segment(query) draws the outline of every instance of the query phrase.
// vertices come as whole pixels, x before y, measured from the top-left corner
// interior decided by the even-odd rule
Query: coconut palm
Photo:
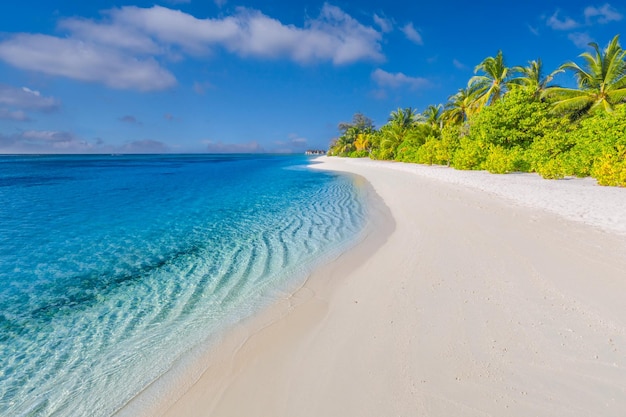
[[[389,124],[395,125],[405,129],[411,126],[421,119],[421,117],[415,109],[409,107],[403,109],[399,108],[391,113],[388,119]]]
[[[477,107],[476,101],[478,97],[478,89],[474,86],[468,85],[468,87],[459,89],[457,93],[449,97],[442,114],[442,118],[445,123],[452,124],[462,124],[476,111]]]
[[[357,151],[370,150],[371,142],[370,138],[371,134],[367,132],[360,132],[362,133],[358,133],[354,142],[354,145]]]
[[[389,151],[394,155],[396,149],[405,138],[406,135],[409,130],[415,127],[418,122],[423,120],[422,116],[414,109],[410,107],[403,109],[399,108],[391,113],[388,120],[388,123],[380,129],[380,145],[382,149]]]
[[[625,57],[626,53],[619,44],[619,35],[616,35],[602,52],[596,43],[589,43],[595,53],[585,52],[579,56],[585,61],[584,68],[573,62],[568,62],[562,65],[560,69],[573,71],[578,83],[578,88],[553,87],[547,90],[546,95],[556,99],[553,110],[560,113],[570,112],[579,115],[600,110],[611,112],[616,104],[624,102],[626,95],[626,66]]]
[[[509,74],[510,70],[505,64],[501,49],[495,57],[486,57],[480,64],[476,66],[474,71],[477,75],[481,71],[483,74],[472,77],[469,82],[469,86],[477,89],[477,98],[476,102],[479,108],[498,100],[502,97],[507,90],[509,83]]]
[[[544,76],[543,69],[543,65],[541,59],[537,59],[529,62],[527,67],[520,66],[512,67],[512,72],[520,74],[520,75],[512,79],[509,83],[522,86],[531,90],[535,99],[539,99],[548,87],[548,85],[553,79],[556,74],[565,71],[561,68],[559,68],[549,74]]]
[[[442,110],[443,108],[441,104],[435,106],[430,104],[422,114],[423,122],[427,124],[431,127],[435,129],[442,129]]]

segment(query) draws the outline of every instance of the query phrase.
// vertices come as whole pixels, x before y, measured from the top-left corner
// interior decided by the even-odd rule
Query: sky
[[[0,3],[0,153],[124,153],[257,152],[288,153],[327,148],[341,122],[350,121],[354,112],[362,112],[381,127],[393,109],[411,107],[421,111],[429,105],[443,103],[470,79],[477,64],[502,49],[507,66],[523,65],[540,57],[549,72],[568,60],[582,63],[578,56],[589,49],[588,42],[597,42],[602,48],[625,27],[626,4],[619,2],[528,0],[524,2],[467,1],[403,2],[371,0],[355,1],[167,0],[135,1],[21,0]],[[571,74],[560,74],[554,81],[560,85],[575,86]]]

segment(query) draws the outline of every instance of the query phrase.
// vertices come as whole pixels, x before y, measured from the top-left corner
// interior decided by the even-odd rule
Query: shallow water
[[[303,156],[231,155],[173,155],[161,156],[0,156],[0,416],[109,416],[150,383],[169,369],[176,360],[224,326],[254,312],[279,290],[302,280],[314,264],[339,252],[356,240],[367,219],[362,191],[351,177],[305,168],[310,159]]]

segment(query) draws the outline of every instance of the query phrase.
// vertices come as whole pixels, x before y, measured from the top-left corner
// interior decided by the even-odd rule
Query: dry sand
[[[597,187],[588,180],[544,181],[532,176],[488,176],[483,181],[473,173],[456,173],[450,169],[407,166],[402,164],[320,158],[320,168],[353,172],[367,179],[384,202],[373,204],[373,223],[363,243],[313,274],[302,289],[259,316],[237,326],[207,358],[208,368],[179,400],[173,393],[149,415],[177,416],[316,416],[625,416],[626,405],[626,237],[620,228],[626,224],[626,190]],[[563,205],[563,197],[574,214],[553,207]],[[535,197],[543,187],[549,190],[543,197]],[[489,188],[489,180],[500,184]]]

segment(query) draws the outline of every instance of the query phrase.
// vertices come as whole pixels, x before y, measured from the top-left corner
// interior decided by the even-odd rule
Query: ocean
[[[26,156],[0,156],[0,416],[111,416],[151,383],[163,375],[191,351],[209,343],[224,328],[254,313],[302,282],[315,266],[332,259],[358,241],[368,218],[364,188],[352,176],[309,169],[309,156],[239,155],[158,155]]]

